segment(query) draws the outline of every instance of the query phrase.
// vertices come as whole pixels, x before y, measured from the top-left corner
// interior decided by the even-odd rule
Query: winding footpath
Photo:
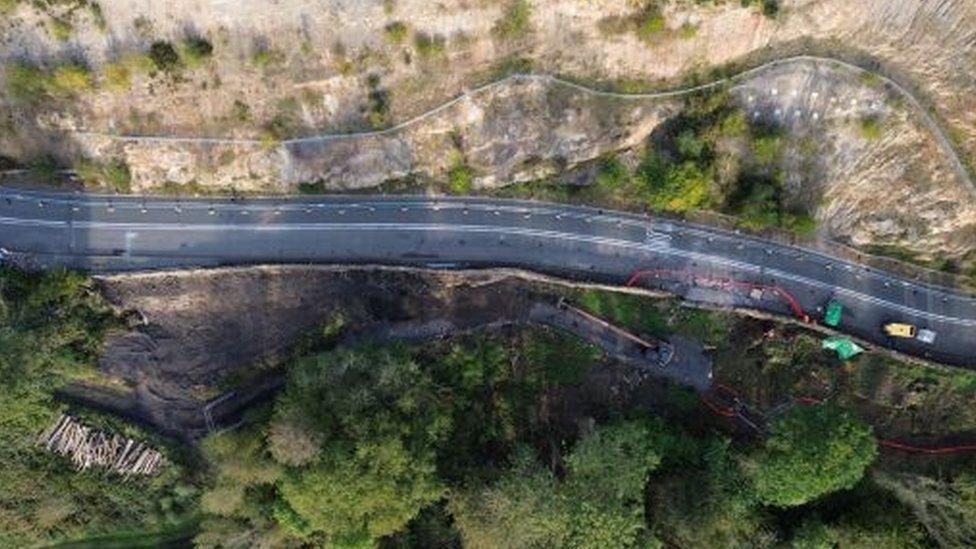
[[[434,108],[387,128],[368,131],[324,134],[283,140],[278,145],[286,150],[292,147],[329,141],[365,139],[394,135],[410,129],[464,101],[476,100],[478,96],[515,82],[536,81],[552,86],[564,86],[589,95],[624,100],[650,100],[675,98],[732,85],[775,68],[800,63],[815,63],[850,71],[857,75],[870,75],[906,101],[937,142],[944,155],[949,159],[957,176],[976,197],[976,184],[944,127],[913,93],[893,78],[840,59],[813,55],[796,55],[773,60],[724,78],[700,85],[663,91],[642,93],[624,93],[596,89],[553,75],[529,73],[514,73],[478,87],[465,91],[456,97]],[[259,139],[211,137],[182,137],[158,135],[124,135],[79,131],[74,134],[102,138],[120,142],[154,144],[219,145],[233,145],[265,147],[266,143]]]
[[[537,202],[488,199],[403,196],[298,197],[275,199],[184,199],[43,193],[0,188],[0,245],[42,267],[64,266],[102,272],[167,268],[274,263],[328,263],[401,265],[443,269],[514,267],[572,279],[624,285],[637,270],[684,275],[642,278],[641,285],[671,292],[689,300],[793,316],[796,311],[776,294],[759,288],[776,288],[793,296],[796,305],[813,316],[832,298],[842,302],[846,310],[839,329],[869,342],[951,365],[976,368],[976,296],[904,278],[807,249],[784,245],[723,230],[626,213]],[[938,332],[933,345],[911,340],[888,340],[880,329],[888,321],[908,322]],[[732,291],[710,281],[733,280],[755,291]]]

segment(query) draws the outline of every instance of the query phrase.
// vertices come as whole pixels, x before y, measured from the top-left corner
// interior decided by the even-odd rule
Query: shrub
[[[5,78],[7,90],[12,99],[16,101],[35,102],[41,99],[47,91],[47,77],[39,67],[24,63],[15,63],[5,67]]]
[[[862,138],[868,140],[878,140],[882,135],[882,126],[880,120],[874,116],[868,116],[860,120],[859,127],[859,132]]]
[[[173,72],[179,69],[181,64],[179,55],[173,45],[165,41],[156,41],[150,46],[149,57],[158,71]]]
[[[148,54],[134,53],[125,55],[105,65],[104,70],[104,75],[105,81],[109,88],[119,90],[125,90],[130,88],[133,75],[140,73],[148,73],[156,66]]]
[[[406,24],[400,21],[394,21],[385,26],[384,31],[385,38],[392,44],[401,44],[406,38],[408,32],[408,28]]]
[[[468,166],[459,158],[450,169],[448,173],[448,186],[451,193],[461,195],[470,193],[473,187],[473,170]]]
[[[771,423],[770,434],[757,458],[753,481],[759,499],[765,503],[780,507],[789,507],[803,504],[835,491],[853,487],[862,477],[866,468],[876,457],[877,449],[871,428],[842,409],[830,405],[794,407]]]
[[[131,193],[131,172],[126,162],[121,159],[114,159],[104,163],[86,159],[82,159],[75,166],[75,170],[78,176],[86,186],[108,187],[119,193]]]
[[[599,160],[596,182],[600,187],[613,188],[619,187],[627,183],[629,176],[626,166],[615,156],[607,156]]]
[[[73,31],[73,26],[71,22],[65,19],[59,18],[53,18],[51,21],[51,32],[54,38],[63,42],[69,40]]]
[[[62,95],[72,95],[83,92],[90,91],[94,86],[92,74],[88,68],[80,64],[72,63],[57,66],[49,80],[50,86],[50,91],[55,94]]]
[[[426,59],[441,55],[446,51],[446,41],[444,37],[440,35],[433,35],[422,32],[417,32],[414,36],[414,47],[421,58]]]
[[[751,145],[752,150],[755,161],[760,164],[771,164],[778,158],[782,149],[782,143],[781,138],[777,135],[763,135],[754,138]]]
[[[505,39],[512,39],[519,38],[527,34],[530,30],[531,8],[526,0],[512,0],[506,7],[501,17],[496,23],[493,29],[494,33],[499,37]]]
[[[248,105],[240,100],[235,100],[232,106],[232,118],[239,122],[247,122],[250,118],[250,109]]]
[[[261,68],[265,68],[282,63],[285,58],[283,53],[277,50],[264,47],[259,47],[252,55],[251,60],[253,64]]]
[[[190,37],[183,40],[182,44],[182,51],[188,65],[193,66],[199,66],[209,59],[213,53],[213,46],[207,39],[200,37]]]
[[[662,35],[666,28],[666,21],[664,16],[659,7],[655,4],[649,4],[639,16],[636,31],[638,38],[645,41],[650,41]]]

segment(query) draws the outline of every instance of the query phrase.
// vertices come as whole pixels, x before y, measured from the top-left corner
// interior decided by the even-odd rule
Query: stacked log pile
[[[150,476],[156,474],[165,463],[165,459],[161,453],[143,443],[115,434],[109,434],[84,425],[68,414],[63,414],[56,423],[39,437],[38,443],[50,451],[69,458],[79,470],[85,470],[92,466],[105,467],[125,477],[136,476]]]

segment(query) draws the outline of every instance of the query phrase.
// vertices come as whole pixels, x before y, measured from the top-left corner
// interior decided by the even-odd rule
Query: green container
[[[824,317],[824,324],[831,327],[837,327],[839,324],[842,316],[843,308],[841,304],[835,300],[831,300],[827,305]]]

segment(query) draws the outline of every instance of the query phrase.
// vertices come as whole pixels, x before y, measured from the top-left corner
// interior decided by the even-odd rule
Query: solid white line
[[[316,230],[339,231],[379,231],[446,232],[483,234],[490,233],[579,242],[602,246],[622,248],[650,254],[661,254],[680,257],[750,273],[760,273],[824,290],[830,290],[849,298],[935,321],[966,326],[976,326],[976,319],[967,319],[947,316],[894,303],[864,293],[794,274],[753,264],[698,252],[677,249],[664,239],[650,244],[605,237],[598,237],[550,230],[511,228],[483,225],[368,223],[308,223],[281,225],[241,225],[203,224],[187,226],[153,223],[118,223],[91,221],[75,221],[72,227],[82,229],[159,231],[164,232],[217,231],[283,232]],[[0,224],[28,227],[62,228],[68,226],[67,222],[32,219],[16,219],[0,217]]]

